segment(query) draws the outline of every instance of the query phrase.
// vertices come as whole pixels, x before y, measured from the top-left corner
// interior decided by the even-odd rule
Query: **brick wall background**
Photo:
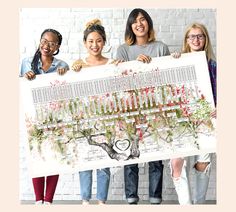
[[[92,19],[99,18],[105,28],[107,36],[107,42],[103,54],[108,57],[115,58],[116,50],[118,46],[124,42],[124,33],[127,17],[132,9],[110,8],[30,8],[24,8],[19,11],[19,17],[20,27],[19,31],[20,37],[20,44],[19,67],[23,57],[33,56],[36,50],[42,31],[47,28],[53,28],[59,31],[63,35],[63,40],[58,58],[62,59],[71,65],[74,60],[86,55],[86,50],[83,44],[83,31],[86,23]],[[205,24],[209,32],[215,54],[216,52],[216,9],[155,9],[145,8],[152,18],[157,37],[157,39],[162,41],[168,45],[171,52],[175,50],[180,50],[184,33],[187,26],[193,22],[199,22]],[[80,199],[79,179],[79,175],[77,174],[69,174],[61,175],[58,184],[54,200],[76,200]],[[19,163],[20,171],[20,185],[19,200],[34,200],[34,194],[30,176],[27,167],[25,142],[20,138],[20,159]],[[112,171],[108,200],[125,200],[124,192],[123,168],[115,168],[110,171]],[[168,165],[168,161],[163,161],[165,165],[163,183],[163,200],[178,200],[170,176],[170,171]],[[141,200],[148,200],[148,166],[140,164],[140,172],[139,195]],[[213,153],[212,171],[210,178],[210,182],[207,195],[207,200],[216,200],[216,157]],[[93,189],[93,198],[95,198],[96,192],[96,183],[94,182]],[[96,172],[94,172],[94,180],[96,180]],[[190,173],[191,184],[192,182],[192,173]]]

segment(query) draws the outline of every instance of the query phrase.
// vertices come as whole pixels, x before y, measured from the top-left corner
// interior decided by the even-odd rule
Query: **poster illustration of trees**
[[[168,159],[181,156],[187,156],[216,151],[216,124],[210,113],[215,111],[205,52],[183,54],[178,60],[169,56],[153,58],[151,63],[147,64],[137,61],[124,62],[117,65],[108,65],[84,68],[78,73],[71,71],[60,77],[57,73],[36,76],[35,80],[31,81],[21,78],[20,83],[21,118],[21,131],[24,131],[27,142],[29,163],[32,176],[39,176],[99,168],[119,166],[127,164],[145,162],[156,160]]]

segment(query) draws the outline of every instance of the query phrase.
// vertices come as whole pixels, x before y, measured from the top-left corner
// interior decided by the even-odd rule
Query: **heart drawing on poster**
[[[121,151],[126,151],[130,146],[130,141],[127,139],[123,139],[125,140],[117,140],[115,143],[116,148],[120,150]]]

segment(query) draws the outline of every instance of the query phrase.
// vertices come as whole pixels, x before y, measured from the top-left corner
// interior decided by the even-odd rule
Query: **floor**
[[[52,203],[57,205],[61,204],[65,205],[69,204],[70,205],[81,204],[81,202],[79,199],[78,201],[74,200],[56,200]],[[108,200],[106,204],[116,205],[123,204],[127,204],[127,202],[125,201],[121,201],[113,200],[115,201],[110,200],[110,201]],[[176,201],[172,201],[168,200],[170,201],[163,201],[162,204],[167,205],[176,205],[179,203]],[[28,205],[34,204],[34,201],[28,200],[27,201],[23,200],[22,202],[21,200],[21,204]],[[207,200],[205,204],[212,205],[216,204],[216,201],[214,200]],[[141,201],[140,200],[139,205],[145,205],[149,204],[149,201]],[[90,201],[90,204],[96,204],[98,203],[94,200]]]

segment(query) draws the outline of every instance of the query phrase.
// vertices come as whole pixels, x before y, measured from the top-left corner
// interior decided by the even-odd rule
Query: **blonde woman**
[[[192,23],[187,29],[185,33],[183,42],[182,53],[194,52],[199,51],[205,51],[208,63],[209,74],[210,78],[213,96],[215,105],[216,105],[216,61],[213,52],[208,32],[206,28],[203,24],[197,23]],[[205,201],[206,194],[208,187],[210,171],[211,163],[211,154],[200,155],[194,156],[194,181],[193,204],[203,204]],[[181,205],[192,204],[191,195],[187,173],[186,166],[187,161],[182,158],[177,158],[170,161],[171,169],[171,173],[172,177],[178,197],[179,202]],[[172,56],[177,57],[181,56],[178,53],[174,53]],[[216,118],[216,111],[211,115]]]

